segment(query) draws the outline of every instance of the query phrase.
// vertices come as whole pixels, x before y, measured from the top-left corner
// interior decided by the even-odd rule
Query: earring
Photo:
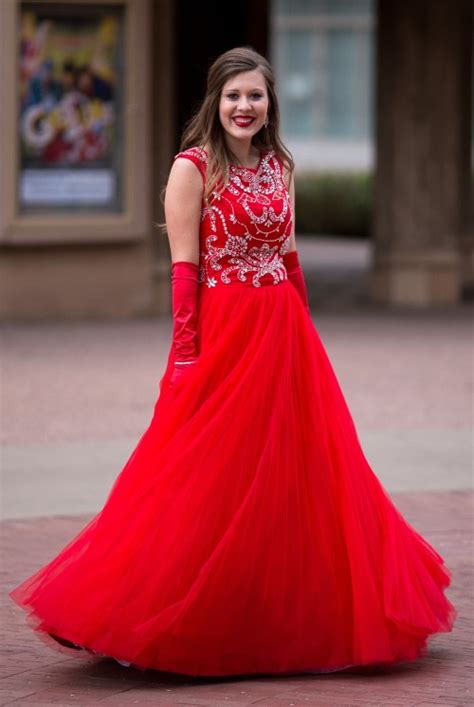
[[[269,123],[268,116],[268,114],[265,119],[264,126],[266,128],[267,128]]]

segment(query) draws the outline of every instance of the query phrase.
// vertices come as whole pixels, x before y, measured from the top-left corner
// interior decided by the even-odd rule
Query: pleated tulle
[[[30,624],[49,642],[48,631],[88,649],[137,666],[196,675],[333,671],[347,666],[412,660],[426,653],[428,636],[451,630],[457,613],[443,592],[451,578],[442,558],[400,515],[366,461],[349,411],[320,338],[291,283],[285,281],[275,286],[200,288],[199,338],[201,346],[200,358],[173,390],[167,385],[173,361],[170,354],[151,422],[114,484],[103,508],[53,560],[10,593],[11,598],[29,612]]]

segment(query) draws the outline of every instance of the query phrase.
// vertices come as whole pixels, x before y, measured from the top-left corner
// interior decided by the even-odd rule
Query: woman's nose
[[[247,98],[245,97],[241,97],[239,101],[239,109],[241,110],[245,110],[249,108],[250,104]]]

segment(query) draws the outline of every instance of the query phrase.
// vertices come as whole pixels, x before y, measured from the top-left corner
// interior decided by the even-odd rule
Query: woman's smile
[[[250,126],[255,120],[255,118],[250,116],[237,116],[233,118],[233,120],[238,127],[240,127],[244,128]]]

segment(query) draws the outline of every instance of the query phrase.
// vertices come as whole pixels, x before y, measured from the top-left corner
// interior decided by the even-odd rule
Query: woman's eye
[[[234,92],[232,93],[227,94],[227,98],[233,100],[238,98],[238,94]],[[251,98],[255,99],[259,99],[262,98],[262,94],[257,93],[253,93],[252,95],[251,93]]]

